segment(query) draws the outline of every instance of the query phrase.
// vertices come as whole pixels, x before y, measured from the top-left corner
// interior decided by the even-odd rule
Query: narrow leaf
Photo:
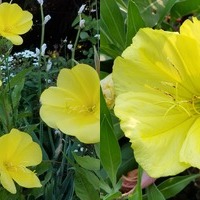
[[[93,199],[97,200],[99,199],[99,195],[98,192],[88,180],[86,176],[81,170],[77,169],[75,171],[75,181],[74,179],[75,185],[75,191],[77,196],[82,200],[95,200]]]
[[[163,196],[167,199],[174,196],[180,192],[183,189],[192,181],[196,178],[200,177],[200,174],[195,174],[197,175],[178,176],[176,176],[168,179],[159,185],[158,184],[158,189],[162,192]]]
[[[163,20],[166,15],[170,12],[170,10],[176,2],[178,0],[151,0],[153,1],[146,0],[140,1],[142,0],[134,0],[134,1],[139,9],[141,15],[146,24],[146,26],[153,27],[155,26]]]
[[[121,12],[115,0],[101,0],[101,8],[100,12],[101,18],[101,29],[103,29],[107,35],[111,38],[113,44],[117,44],[124,48],[125,44],[125,31],[124,20]]]
[[[113,185],[114,188],[116,184],[116,177],[118,169],[121,163],[121,153],[119,145],[113,130],[112,120],[104,99],[101,91],[101,129],[100,144],[101,142],[100,157],[101,163],[104,169],[107,173]]]
[[[132,43],[132,39],[136,33],[137,33],[140,28],[145,27],[145,24],[137,7],[135,3],[131,0],[130,0],[128,5],[128,9],[127,24],[127,29],[126,42],[126,46],[128,46]]]
[[[95,171],[100,170],[100,160],[95,158],[93,158],[89,156],[78,156],[77,154],[73,153],[74,158],[79,165],[84,168],[88,170],[93,170]]]
[[[148,200],[165,200],[164,196],[163,195],[158,189],[155,184],[153,184],[147,188],[147,194]]]

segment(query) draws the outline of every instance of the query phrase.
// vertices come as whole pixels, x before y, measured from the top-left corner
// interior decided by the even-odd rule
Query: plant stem
[[[45,29],[44,18],[44,14],[43,7],[40,3],[41,19],[41,34],[40,49],[39,59],[38,63],[39,67],[38,76],[38,83],[39,85],[38,90],[38,94],[39,98],[40,98],[42,90],[42,75],[40,67],[41,67],[42,50],[42,46],[44,42]],[[40,117],[40,119],[39,135],[39,136],[41,144],[43,143],[43,123],[41,119]]]
[[[71,67],[73,67],[75,63],[75,54],[76,48],[80,34],[81,30],[81,27],[79,26],[78,30],[74,44],[74,45],[72,49],[72,56],[71,60],[72,58]],[[81,20],[81,14],[79,14],[79,20]]]
[[[13,126],[14,127],[16,122],[15,117],[14,107],[13,102],[11,89],[10,80],[10,71],[8,61],[8,57],[10,57],[6,54],[5,60],[7,73],[7,76],[8,80],[7,78],[8,89],[9,99],[11,107],[12,116],[12,120]],[[9,129],[8,131],[10,131]]]

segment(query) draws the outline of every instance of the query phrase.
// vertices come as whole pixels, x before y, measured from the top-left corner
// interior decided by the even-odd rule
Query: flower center
[[[19,170],[24,170],[27,168],[22,165],[15,165],[11,162],[7,161],[5,161],[4,160],[3,165],[7,171],[10,171],[15,172]]]
[[[17,167],[12,164],[12,162],[5,161],[3,164],[7,171],[17,171]]]
[[[12,32],[13,28],[13,26],[8,26],[4,27],[4,32]]]
[[[189,117],[193,115],[200,115],[200,96],[193,95],[193,97],[191,94],[191,99],[185,99],[181,97],[181,90],[178,89],[178,83],[175,84],[166,82],[162,82],[162,83],[165,87],[165,89],[166,89],[166,86],[168,86],[167,90],[163,90],[164,89],[153,88],[159,91],[172,98],[172,100],[170,101],[165,101],[160,103],[167,103],[170,105],[166,111],[165,114],[165,116],[170,112],[173,110],[178,108],[181,111],[186,112]],[[171,92],[172,91],[174,92]]]
[[[200,114],[200,97],[196,96],[194,96],[192,101],[192,105],[194,110],[197,114]]]
[[[96,105],[91,105],[93,106],[87,105],[73,105],[75,106],[71,105],[67,105],[66,108],[69,113],[73,112],[85,114],[90,114],[94,113],[96,109]]]

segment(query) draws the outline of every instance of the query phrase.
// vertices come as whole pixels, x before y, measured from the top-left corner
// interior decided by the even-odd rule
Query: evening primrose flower
[[[27,188],[41,187],[42,186],[38,178],[35,173],[28,169],[27,167],[32,166],[38,165],[42,160],[42,153],[40,148],[38,144],[32,141],[31,136],[24,132],[22,132],[16,129],[12,129],[11,132],[0,137],[0,182],[5,189],[12,193],[16,193],[16,188],[14,182],[15,181],[21,186]]]
[[[20,35],[24,34],[29,31],[32,26],[33,22],[32,19],[33,17],[31,13],[27,11],[23,11],[17,4],[1,3],[3,4],[0,4],[0,36],[4,37],[9,40],[15,45],[21,45],[23,42],[23,40],[21,36]]]
[[[180,33],[169,32],[147,28],[140,29],[133,39],[133,44],[124,51],[122,55],[115,60],[113,72],[113,78],[117,96],[115,104],[115,114],[119,117],[121,126],[125,134],[131,141],[136,160],[149,175],[153,178],[177,174],[192,166],[200,169],[200,150],[199,146],[200,142],[200,86],[199,82],[200,78],[200,23],[196,18],[192,18],[192,21],[186,20],[180,28]]]
[[[58,76],[57,83],[57,87],[51,87],[45,90],[42,94],[40,99],[42,104],[40,111],[40,115],[43,121],[49,126],[56,129],[59,129],[63,132],[69,135],[76,136],[81,142],[88,143],[95,143],[99,142],[100,138],[100,129],[99,125],[100,119],[100,89],[100,83],[97,72],[91,67],[87,65],[83,64],[79,64],[71,69],[62,69]]]

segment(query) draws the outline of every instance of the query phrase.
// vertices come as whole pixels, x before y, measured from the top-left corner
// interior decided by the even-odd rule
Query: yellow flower
[[[2,3],[1,5],[0,3],[0,36],[4,37],[9,40],[15,45],[21,45],[23,42],[23,40],[21,36],[18,36],[25,33],[29,31],[32,26],[33,23],[32,18],[33,17],[31,13],[27,11],[23,11],[17,4]]]
[[[180,28],[180,33],[167,32],[160,30],[153,30],[149,28],[145,28],[140,30],[133,39],[133,44],[123,52],[122,57],[118,57],[115,61],[113,73],[113,78],[117,96],[115,104],[115,113],[120,119],[121,126],[126,136],[130,138],[136,159],[138,162],[149,175],[154,178],[163,176],[174,175],[183,171],[191,166],[200,168],[200,150],[199,146],[200,142],[200,86],[199,82],[200,78],[200,23],[196,18],[192,18],[192,21],[186,20]]]
[[[38,164],[42,161],[42,153],[40,148],[38,144],[32,141],[32,138],[26,133],[20,131],[16,129],[12,129],[11,132],[0,137],[0,181],[3,187],[7,190],[12,193],[16,193],[16,188],[14,182],[15,181],[21,186],[26,188],[41,187],[41,183],[35,173],[25,167],[34,166]]]
[[[108,107],[108,108],[112,109],[114,105],[115,97],[114,87],[112,78],[112,74],[109,74],[109,75],[105,77],[105,78],[100,81],[100,83],[102,90],[106,103]]]
[[[47,89],[43,92],[41,96],[41,100],[42,106],[40,110],[40,115],[44,122],[49,126],[53,128],[59,129],[63,132],[69,135],[76,136],[81,142],[88,143],[95,143],[99,142],[100,138],[100,96],[99,92],[100,87],[100,83],[97,72],[91,67],[87,65],[83,64],[79,64],[71,69],[62,69],[58,76],[57,83],[57,87],[51,87]]]
[[[2,85],[2,81],[0,79],[0,87]]]

